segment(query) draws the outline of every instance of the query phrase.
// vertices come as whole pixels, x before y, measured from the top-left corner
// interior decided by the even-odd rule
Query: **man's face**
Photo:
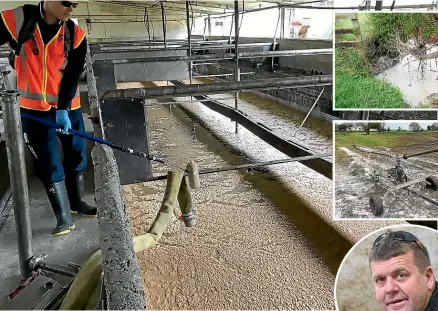
[[[73,1],[48,1],[48,5],[50,10],[52,14],[60,20],[65,22],[66,21],[70,18],[73,12],[73,6],[77,6],[77,2]]]
[[[375,261],[371,262],[371,269],[376,296],[383,309],[387,311],[423,311],[426,307],[434,286],[434,277],[432,268],[428,267],[425,271],[420,271],[414,262],[414,256],[412,250],[407,253],[384,261]]]

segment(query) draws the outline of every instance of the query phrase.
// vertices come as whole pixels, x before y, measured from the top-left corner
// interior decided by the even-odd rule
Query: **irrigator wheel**
[[[438,189],[438,177],[434,176],[429,176],[426,178],[426,182],[428,182],[426,186],[427,188],[431,188],[432,190],[437,191]],[[431,185],[428,184],[430,183]]]
[[[372,213],[376,216],[380,216],[383,212],[383,203],[382,198],[376,195],[371,195],[370,198],[369,203],[370,201],[370,206]]]

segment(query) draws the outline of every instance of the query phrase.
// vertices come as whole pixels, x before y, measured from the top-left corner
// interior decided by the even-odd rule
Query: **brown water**
[[[394,86],[399,88],[404,98],[408,104],[408,108],[431,108],[436,107],[436,103],[437,93],[437,74],[438,64],[437,59],[427,60],[424,66],[424,76],[422,76],[420,62],[411,55],[407,55],[401,62],[379,74],[378,77],[388,82]],[[433,52],[437,48],[429,50],[429,53]]]
[[[150,309],[307,309],[332,309],[334,279],[337,268],[351,245],[319,217],[312,212],[301,199],[270,174],[262,173],[253,174],[231,171],[201,176],[201,188],[192,192],[197,212],[198,223],[195,228],[184,229],[175,217],[161,241],[161,245],[138,255],[143,277],[148,305]],[[166,158],[175,165],[184,167],[189,159],[194,159],[201,168],[219,167],[241,163],[244,157],[230,151],[209,133],[176,108],[148,108],[148,118],[152,151]],[[154,218],[164,192],[165,184],[161,181],[144,184],[124,186],[128,212],[132,220],[133,236],[146,232]],[[165,173],[166,167],[154,165],[154,172],[158,174]]]

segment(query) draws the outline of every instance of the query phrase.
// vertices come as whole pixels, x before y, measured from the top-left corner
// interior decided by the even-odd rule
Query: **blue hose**
[[[94,141],[103,144],[111,146],[113,143],[110,141],[105,140],[89,134],[72,129],[71,128],[68,132],[75,135]],[[56,123],[48,121],[47,120],[35,117],[27,113],[23,112],[21,112],[21,116],[26,119],[29,119],[38,122],[47,126],[51,128],[57,129],[61,129],[64,128],[60,125]]]
[[[79,131],[71,129],[67,132],[73,134],[98,143],[103,144],[115,149],[141,157],[160,162],[159,160],[152,156],[150,156],[143,152],[134,150],[128,147],[122,146],[123,145],[118,145],[110,141],[94,136],[84,132]],[[63,127],[57,123],[48,121],[31,115],[25,112],[21,112],[21,116],[26,119],[32,120],[47,126],[51,128],[58,129],[62,129]]]

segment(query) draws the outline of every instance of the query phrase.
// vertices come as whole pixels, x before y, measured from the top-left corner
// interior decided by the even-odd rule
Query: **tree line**
[[[365,122],[363,123],[343,123],[335,125],[335,131],[340,132],[362,131],[366,134],[370,134],[370,131],[374,131],[378,133],[391,132],[389,125],[388,128],[384,122]],[[428,125],[425,129],[417,122],[411,122],[409,125],[409,130],[413,132],[420,132],[425,130],[430,131],[438,131],[438,122],[434,122],[432,125]],[[401,131],[403,129],[400,127],[398,127],[397,131]]]

